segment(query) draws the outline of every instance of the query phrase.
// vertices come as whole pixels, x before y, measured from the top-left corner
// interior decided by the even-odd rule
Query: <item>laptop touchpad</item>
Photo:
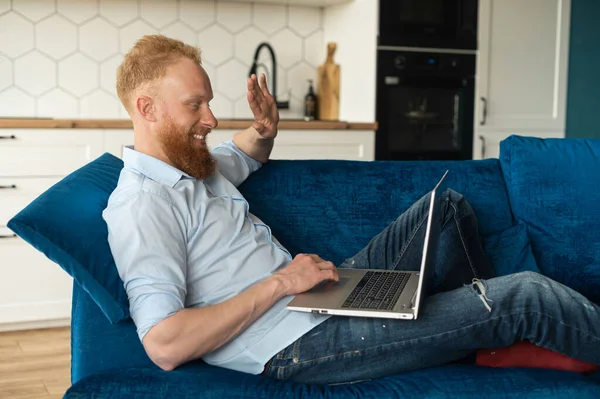
[[[331,280],[324,281],[318,284],[314,287],[308,292],[315,293],[329,293],[333,291],[337,291],[344,288],[353,278],[346,276],[340,276],[339,281],[329,281]]]

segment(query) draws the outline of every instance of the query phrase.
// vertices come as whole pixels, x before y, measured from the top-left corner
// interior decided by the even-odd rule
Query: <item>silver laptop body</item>
[[[305,293],[298,294],[286,307],[290,310],[332,315],[405,319],[412,320],[417,318],[422,300],[430,290],[433,283],[433,263],[437,248],[441,226],[431,221],[439,221],[440,203],[439,204],[440,185],[448,173],[447,170],[430,194],[430,204],[423,247],[423,253],[419,271],[338,268],[339,278],[338,282],[329,281],[321,283]]]

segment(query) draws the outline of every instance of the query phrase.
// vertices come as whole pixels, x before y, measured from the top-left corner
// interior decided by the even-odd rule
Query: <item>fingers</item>
[[[263,74],[261,75],[260,84],[262,92],[263,95],[268,104],[271,105],[275,102],[272,95],[269,90],[266,78],[267,77]]]
[[[324,271],[332,271],[336,273],[337,275],[337,267],[331,262],[330,261],[326,261],[319,256],[315,254],[308,254],[308,255],[315,263],[317,268],[323,272]]]
[[[323,279],[324,280],[328,280],[339,281],[339,273],[336,271],[338,270],[321,270],[320,274]]]
[[[259,104],[256,98],[256,96],[254,92],[249,90],[248,93],[248,97],[247,95],[249,105],[251,110],[255,116],[260,114],[262,113],[262,109]]]
[[[325,262],[330,263],[332,262],[326,261],[318,255],[316,254],[299,254],[297,255],[307,256],[314,260],[317,263]]]
[[[308,254],[306,255],[313,259],[313,260],[318,263],[323,262],[325,261],[319,256],[315,254]]]
[[[249,92],[253,93],[254,97],[257,101],[259,101],[264,97],[258,85],[257,79],[256,75],[253,74],[250,78],[248,78],[247,84],[248,92]]]
[[[319,263],[318,262],[318,267],[322,270],[335,270],[337,269],[335,265],[332,262],[328,261],[324,261]]]
[[[305,256],[311,258],[315,263],[318,268],[322,270],[337,270],[337,268],[332,262],[328,261],[326,261],[316,254],[299,254],[296,256]]]
[[[262,91],[264,95],[268,95],[269,93],[267,86],[267,83],[266,76],[263,72],[260,77],[260,86]]]
[[[248,89],[254,92],[257,101],[263,110],[263,111],[267,112],[275,103],[273,97],[270,92],[268,88],[266,76],[263,72],[259,79],[254,73],[249,79]]]
[[[258,84],[256,80],[256,75],[253,74],[247,81],[248,93],[247,97],[250,108],[255,118],[261,118],[265,115],[268,110],[268,103],[265,99],[261,91],[258,87]]]
[[[250,77],[249,86],[249,90],[253,92],[255,94],[257,101],[261,102],[262,101],[264,100],[264,94],[259,85],[257,76],[254,74]],[[261,74],[261,78],[262,80],[266,80],[266,78],[264,78],[264,74]]]

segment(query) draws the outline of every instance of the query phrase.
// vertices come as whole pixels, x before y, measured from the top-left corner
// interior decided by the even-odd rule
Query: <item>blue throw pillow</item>
[[[529,137],[512,136],[500,143],[500,160],[513,213],[516,219],[526,224],[534,257],[543,274],[580,292],[592,301],[600,302],[600,234],[597,229],[600,224],[600,192],[598,188],[600,181],[600,139],[544,139]]]
[[[101,216],[111,193],[116,187],[123,164],[120,159],[107,153],[72,173],[48,189],[9,221],[8,227],[18,235],[64,269],[95,301],[109,320],[114,323],[127,318],[129,314],[128,300],[114,263],[107,239],[107,227]]]
[[[503,231],[488,235],[483,237],[483,247],[491,262],[498,276],[501,276],[524,271],[540,272],[532,252],[530,242],[527,233],[527,226],[523,223],[518,223],[517,225],[510,227]]]

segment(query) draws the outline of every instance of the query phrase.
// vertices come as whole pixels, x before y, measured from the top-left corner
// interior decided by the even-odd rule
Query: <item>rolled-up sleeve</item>
[[[184,308],[186,292],[187,251],[185,222],[169,200],[157,194],[146,192],[141,192],[106,210],[105,215],[109,232],[108,239],[112,253],[129,300],[131,316],[136,326],[140,341],[154,325]]]
[[[246,180],[250,174],[258,170],[262,165],[262,163],[254,159],[246,154],[236,146],[232,139],[216,145],[211,153],[217,162],[217,167],[220,173],[236,187]]]

